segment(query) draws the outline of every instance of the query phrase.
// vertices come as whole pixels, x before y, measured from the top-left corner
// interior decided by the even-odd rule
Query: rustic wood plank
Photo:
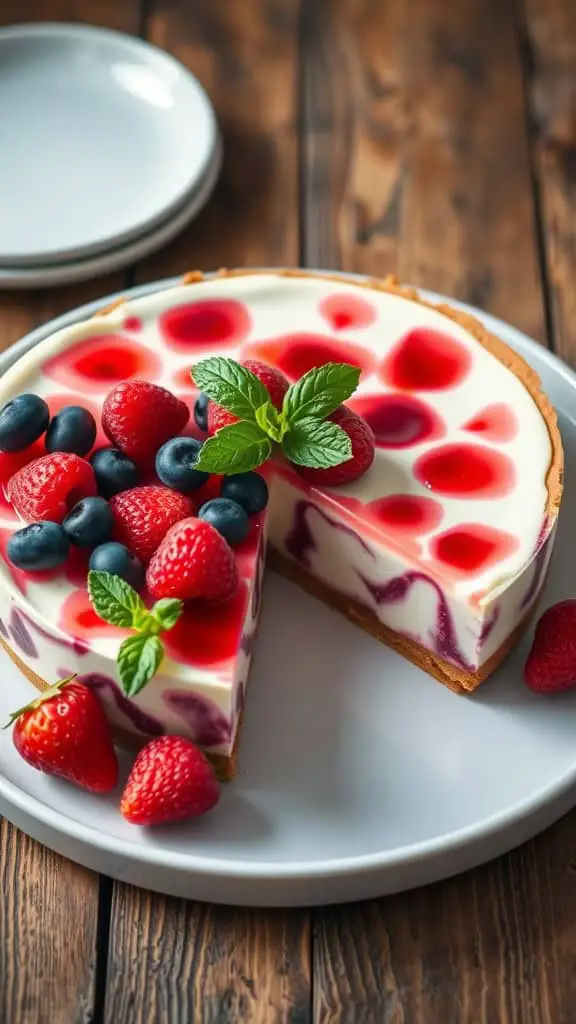
[[[3,899],[0,903],[0,1020],[7,1022],[33,1022],[39,1024],[90,1024],[94,999],[97,913],[97,876],[57,856],[3,822],[0,828],[0,857]],[[70,929],[73,921],[73,939]]]
[[[157,0],[149,5],[148,37],[190,67],[208,91],[220,122],[224,146],[224,167],[214,195],[203,213],[166,249],[146,260],[136,273],[140,280],[152,279],[193,269],[212,270],[224,266],[294,265],[298,264],[297,155],[295,136],[296,50],[295,44],[298,0],[252,0],[248,3],[232,3],[228,0],[193,5],[181,0]]]
[[[527,43],[527,91],[534,134],[535,175],[541,199],[544,247],[550,287],[551,311],[555,349],[562,358],[576,366],[576,183],[576,6],[568,0],[525,0]]]
[[[127,886],[117,886],[113,904],[113,924],[106,1009],[106,1021],[136,1024],[145,1019],[148,1024],[178,1024],[192,1020],[201,1024],[243,1024],[250,1021],[259,1024],[306,1024],[310,1019],[309,935],[299,912],[261,912],[215,907],[166,898]]]
[[[305,229],[303,246],[306,265],[343,267],[375,275],[395,272],[405,281],[426,286],[490,309],[544,341],[545,321],[539,275],[522,80],[512,6],[496,0],[467,0],[449,5],[442,0],[332,0],[316,0],[303,6],[304,27],[303,112],[305,135],[303,166]]]
[[[224,134],[225,158],[223,177],[207,210],[165,251],[149,259],[137,271],[137,279],[151,279],[197,267],[208,270],[224,265],[297,264],[298,258],[297,161],[295,130],[295,92],[297,0],[254,0],[249,4],[232,4],[228,0],[192,5],[174,0],[157,0],[150,5],[148,37],[178,57],[197,74],[214,101]],[[196,905],[117,884],[114,891],[106,1004],[107,1022],[179,1024],[183,1021],[276,1024],[306,1024],[310,1019],[310,925],[308,912],[236,910]]]
[[[0,821],[0,854],[3,899],[0,909],[0,1020],[8,1022],[33,1022],[39,1024],[77,1024],[92,1022],[99,1002],[97,975],[99,931],[105,931],[108,912],[105,881],[100,893],[98,876],[59,857],[18,832],[5,821]],[[114,274],[76,286],[30,292],[0,292],[0,350],[6,349],[31,328],[79,304],[124,287],[125,274]],[[139,24],[139,0],[88,0],[29,0],[23,5],[20,0],[2,0],[0,7],[0,25],[26,21],[86,21],[125,31],[137,31]]]
[[[314,1020],[320,1023],[350,1019],[361,1022],[381,1021],[387,1024],[535,1024],[569,1024],[573,1019],[576,990],[571,949],[576,938],[575,820],[573,814],[536,840],[508,856],[468,874],[434,886],[363,905],[322,911],[316,923],[318,931],[314,968],[316,988]]]

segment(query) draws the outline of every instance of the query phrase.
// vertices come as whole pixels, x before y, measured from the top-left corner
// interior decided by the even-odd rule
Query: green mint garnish
[[[202,445],[199,456],[194,468],[217,474],[247,472],[259,466],[269,458],[272,452],[272,442],[262,428],[256,423],[248,421],[241,421],[222,428]]]
[[[352,454],[351,441],[347,434],[335,423],[328,421],[321,421],[311,418],[306,418],[297,422],[290,428],[283,441],[282,449],[289,460],[300,465],[317,469],[323,469],[335,466],[351,458]]]
[[[137,634],[126,639],[121,645],[118,652],[117,661],[118,672],[124,692],[129,697],[136,695],[149,681],[154,675],[161,664],[164,654],[164,649],[161,639],[156,635],[149,635]]]
[[[262,383],[253,373],[230,358],[220,357],[211,357],[195,365],[193,372],[193,379],[197,387],[212,399],[241,420],[253,420],[257,409],[269,400],[268,391]]]
[[[205,472],[226,474],[247,472],[258,467],[271,456],[274,443],[279,445],[287,458],[297,464],[314,468],[328,468],[349,460],[352,456],[350,439],[344,430],[335,423],[325,422],[326,418],[354,393],[359,383],[361,369],[344,363],[331,363],[311,370],[287,390],[280,413],[273,405],[266,388],[252,372],[226,357],[204,359],[191,371],[195,383],[208,397],[238,418],[239,422],[222,428],[203,445],[195,468]]]
[[[322,420],[333,412],[354,393],[358,386],[360,378],[360,368],[351,365],[340,363],[329,363],[321,367],[312,369],[290,387],[284,398],[282,412],[290,426],[300,420],[312,418]]]
[[[118,671],[123,690],[128,697],[135,696],[157,672],[164,655],[164,647],[158,634],[173,629],[183,610],[183,602],[177,599],[160,599],[148,610],[138,593],[121,578],[110,573],[90,570],[88,574],[88,590],[91,602],[97,615],[105,621],[120,627],[134,630],[137,635],[126,638],[120,646],[117,658]]]

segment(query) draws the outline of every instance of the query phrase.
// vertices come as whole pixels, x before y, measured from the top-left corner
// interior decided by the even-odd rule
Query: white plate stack
[[[181,231],[206,203],[218,178],[223,154],[213,107],[199,82],[174,58],[139,39],[98,28],[79,25],[35,24],[13,26],[0,31],[0,288],[46,287],[89,279],[130,264],[166,244]]]

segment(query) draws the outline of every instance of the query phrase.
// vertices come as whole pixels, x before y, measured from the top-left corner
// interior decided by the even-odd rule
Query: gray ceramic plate
[[[171,56],[134,37],[90,26],[38,24],[7,27],[0,32],[0,265],[11,268],[34,267],[90,257],[119,246],[163,223],[195,193],[213,158],[218,133],[212,105],[197,80]]]
[[[300,590],[269,572],[240,755],[240,773],[213,814],[195,824],[146,833],[124,823],[113,800],[93,797],[35,772],[16,755],[8,732],[0,732],[0,812],[35,838],[63,854],[105,874],[167,893],[229,904],[294,906],[362,899],[429,883],[497,856],[549,825],[576,802],[576,693],[545,701],[525,689],[520,678],[529,637],[493,679],[470,700],[454,695]],[[546,604],[575,592],[576,569],[574,533],[576,442],[576,383],[574,375],[553,356],[507,325],[484,316],[489,327],[522,352],[542,376],[544,386],[560,411],[567,458],[566,492],[556,550],[545,599]],[[0,721],[25,700],[31,689],[5,658],[0,693]],[[53,330],[88,315],[110,299],[90,304],[34,332],[1,358],[1,369]],[[140,295],[156,285],[133,290]]]

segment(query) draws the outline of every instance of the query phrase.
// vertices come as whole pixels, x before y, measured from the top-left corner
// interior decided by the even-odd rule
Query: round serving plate
[[[576,693],[545,700],[526,690],[521,679],[529,636],[495,676],[469,699],[455,695],[314,599],[269,571],[240,751],[239,773],[212,814],[188,825],[145,831],[126,824],[117,810],[118,793],[103,800],[36,772],[17,756],[8,731],[0,733],[0,812],[27,833],[62,854],[113,877],[169,894],[235,905],[297,906],[365,899],[433,882],[498,856],[548,826],[576,803]],[[576,376],[552,355],[507,324],[471,310],[533,365],[559,411],[567,459],[566,492],[544,605],[574,593],[576,554],[571,525],[576,509],[574,473],[576,462]],[[115,298],[111,296],[74,311],[31,333],[0,358],[1,371],[54,330],[88,316]],[[32,689],[4,657],[0,693],[0,721],[25,700]],[[136,288],[125,294],[134,297],[175,282],[167,281]]]
[[[39,267],[26,267],[14,269],[0,266],[0,289],[13,290],[54,287],[92,279],[132,264],[168,244],[197,216],[208,201],[219,177],[222,164],[222,145],[219,138],[212,159],[198,188],[170,217],[145,235],[133,239],[121,247],[94,256],[90,258],[69,263],[61,263]]]
[[[207,95],[193,75],[171,56],[138,38],[87,25],[35,24],[0,28],[0,266],[11,268],[38,267],[87,258],[125,244],[167,221],[198,190],[213,160],[217,139],[216,117]]]

